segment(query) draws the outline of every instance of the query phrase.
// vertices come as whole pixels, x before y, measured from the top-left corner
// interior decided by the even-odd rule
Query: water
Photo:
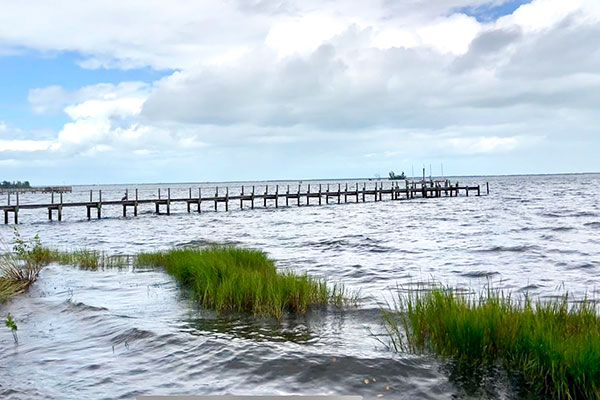
[[[83,271],[74,267],[49,265],[26,294],[20,295],[0,307],[3,316],[9,312],[16,318],[20,343],[15,346],[9,329],[0,328],[0,398],[22,399],[117,398],[130,399],[142,394],[359,394],[372,399],[383,393],[384,398],[518,398],[523,395],[514,379],[494,370],[482,377],[456,371],[451,362],[424,355],[393,354],[386,347],[378,307],[398,290],[436,282],[475,292],[488,286],[548,299],[568,291],[576,297],[596,297],[600,281],[600,175],[591,175],[461,178],[461,183],[490,183],[491,196],[436,199],[262,209],[239,211],[239,203],[233,201],[228,212],[213,212],[209,203],[203,213],[187,214],[185,204],[172,205],[171,216],[152,214],[152,205],[142,206],[139,217],[122,219],[120,207],[104,207],[102,220],[86,221],[85,209],[65,209],[63,222],[48,223],[46,210],[21,211],[19,229],[24,238],[39,234],[44,244],[62,249],[93,248],[112,254],[129,254],[184,245],[223,242],[261,249],[277,261],[277,267],[313,274],[361,291],[366,300],[356,309],[314,311],[303,317],[288,317],[281,322],[240,316],[219,316],[199,309],[168,275],[156,270],[115,270]],[[120,199],[127,186],[77,187],[64,201],[88,200],[90,190],[103,189],[103,199]],[[187,197],[189,185],[162,185],[163,193],[171,186],[173,197]],[[158,186],[146,185],[139,192],[140,199],[155,195]],[[22,203],[48,200],[48,195],[23,195]],[[12,239],[12,228],[0,225],[0,234],[5,243]],[[214,191],[214,185],[203,185],[203,193]]]

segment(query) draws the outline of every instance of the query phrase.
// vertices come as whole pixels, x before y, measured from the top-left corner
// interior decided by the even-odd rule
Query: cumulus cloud
[[[496,20],[478,20],[460,10],[491,4],[482,0],[448,0],[405,2],[382,0],[365,3],[350,1],[233,0],[221,3],[176,1],[168,8],[155,0],[89,4],[64,0],[61,7],[36,3],[37,14],[28,13],[27,1],[6,4],[0,17],[0,42],[5,49],[22,46],[43,50],[75,51],[84,56],[83,68],[131,68],[143,66],[176,70],[172,74],[152,83],[131,82],[92,85],[71,91],[59,86],[32,89],[28,97],[36,114],[64,115],[70,119],[52,138],[28,144],[39,151],[97,157],[101,154],[130,154],[134,157],[157,157],[172,148],[194,159],[201,151],[212,156],[226,149],[274,149],[287,154],[312,147],[334,146],[345,162],[356,157],[430,157],[511,154],[551,141],[555,145],[575,136],[596,141],[593,127],[600,123],[600,58],[596,43],[600,33],[600,4],[595,0],[535,0]],[[0,142],[6,151],[24,151],[25,142]],[[27,17],[27,30],[15,22]]]

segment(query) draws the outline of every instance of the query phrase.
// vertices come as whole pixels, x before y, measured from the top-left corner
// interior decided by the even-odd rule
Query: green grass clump
[[[68,251],[58,251],[52,250],[47,263],[54,262],[65,265],[75,265],[84,269],[115,268],[120,268],[128,266],[130,262],[130,257],[126,256],[109,256],[102,252],[94,250],[83,249]]]
[[[346,299],[343,286],[337,285],[329,290],[325,281],[311,277],[305,274],[298,274],[291,272],[278,272],[273,262],[261,251],[229,247],[215,247],[207,249],[176,249],[165,252],[138,254],[135,265],[164,267],[167,273],[173,276],[183,285],[192,289],[203,307],[221,312],[251,312],[257,315],[270,315],[279,319],[287,312],[304,314],[311,306],[320,306],[330,304],[341,306]]]
[[[423,351],[433,352],[476,367],[502,363],[508,370],[520,373],[528,384],[545,396],[560,399],[600,399],[600,317],[594,304],[586,301],[570,304],[566,295],[562,299],[533,303],[526,296],[521,302],[499,292],[489,291],[486,296],[464,296],[449,289],[437,288],[426,292],[416,291],[399,299],[394,311],[383,311],[384,322],[396,350]]]

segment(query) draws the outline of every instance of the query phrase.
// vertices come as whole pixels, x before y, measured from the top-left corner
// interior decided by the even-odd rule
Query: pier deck
[[[64,208],[85,208],[88,220],[92,218],[92,210],[96,214],[98,219],[102,218],[102,209],[107,206],[122,206],[122,215],[126,218],[128,209],[133,207],[133,214],[137,217],[139,205],[154,204],[155,213],[160,215],[162,206],[166,214],[170,215],[171,203],[183,203],[187,205],[187,212],[202,212],[202,203],[214,205],[214,211],[218,211],[218,204],[223,204],[226,212],[233,202],[239,202],[240,210],[247,206],[254,210],[257,200],[266,208],[271,204],[276,208],[280,207],[280,200],[285,201],[285,206],[296,205],[306,205],[317,204],[341,203],[375,201],[392,200],[407,200],[418,198],[456,197],[462,194],[468,197],[470,193],[477,196],[481,195],[481,185],[473,186],[453,184],[448,181],[433,181],[429,180],[413,181],[406,180],[402,186],[398,181],[384,182],[375,182],[373,186],[363,183],[361,188],[357,183],[353,189],[339,183],[332,191],[331,184],[314,186],[308,185],[304,192],[299,184],[297,190],[291,190],[289,184],[280,192],[280,185],[272,186],[270,192],[267,185],[264,192],[255,192],[255,186],[249,187],[243,186],[238,194],[230,195],[229,187],[221,188],[221,195],[217,186],[209,195],[202,195],[202,188],[189,189],[187,197],[171,197],[171,188],[167,189],[166,198],[159,188],[157,191],[157,197],[144,199],[138,198],[138,189],[134,190],[130,199],[130,191],[126,189],[125,196],[120,200],[102,200],[102,190],[98,191],[97,200],[93,199],[94,192],[90,189],[88,201],[63,202],[63,192],[58,192],[58,200],[52,191],[50,201],[45,203],[21,204],[18,191],[14,195],[16,202],[11,205],[11,193],[8,193],[6,205],[1,205],[0,209],[4,214],[4,223],[9,224],[9,214],[13,214],[15,224],[19,223],[19,210],[34,209],[48,209],[48,220],[52,220],[56,210],[57,218],[61,222]],[[486,183],[486,193],[489,194],[489,184]]]

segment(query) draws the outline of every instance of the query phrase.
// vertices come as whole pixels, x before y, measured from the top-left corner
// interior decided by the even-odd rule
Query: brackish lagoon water
[[[600,174],[581,175],[460,178],[461,183],[480,184],[490,181],[491,195],[485,196],[313,206],[239,210],[239,203],[232,201],[229,212],[215,212],[211,204],[204,204],[203,214],[187,213],[185,204],[172,205],[172,215],[154,215],[152,204],[142,206],[138,217],[122,218],[120,207],[104,207],[102,220],[86,221],[85,208],[66,208],[63,222],[48,222],[46,210],[21,211],[19,229],[24,238],[38,234],[45,245],[66,249],[89,248],[122,255],[181,246],[221,242],[265,250],[279,267],[316,275],[360,291],[365,298],[359,308],[316,310],[302,317],[288,317],[280,322],[243,316],[221,316],[199,309],[173,279],[159,270],[110,269],[93,271],[58,265],[47,266],[29,291],[0,306],[0,315],[12,314],[18,323],[19,346],[14,344],[10,330],[0,327],[0,399],[131,399],[140,394],[358,394],[368,398],[430,399],[463,398],[518,398],[524,396],[513,378],[496,371],[481,377],[458,373],[451,362],[426,355],[395,354],[386,349],[379,309],[396,291],[437,282],[466,290],[481,291],[488,285],[517,294],[526,293],[544,299],[568,292],[576,297],[596,298],[600,282]],[[77,186],[63,201],[88,200],[90,190],[103,190],[103,199],[120,199],[128,186]],[[155,196],[158,188],[172,187],[172,197],[186,197],[190,186],[197,190],[198,185],[138,185],[140,198]],[[12,241],[12,227],[1,225],[0,235],[6,246]],[[47,201],[50,195],[25,195],[21,203]],[[223,184],[219,187],[230,186],[230,195],[239,190],[240,183]],[[204,195],[214,190],[214,184],[202,184]],[[266,184],[256,181],[257,191]]]

